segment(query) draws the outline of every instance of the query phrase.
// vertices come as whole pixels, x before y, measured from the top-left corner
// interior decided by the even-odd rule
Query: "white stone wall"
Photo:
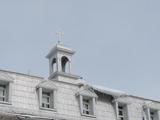
[[[8,74],[14,78],[14,80],[12,88],[12,103],[11,105],[5,104],[0,104],[0,113],[26,114],[51,118],[64,118],[70,120],[116,120],[116,115],[114,105],[112,102],[111,96],[103,94],[98,94],[98,98],[96,102],[96,117],[89,117],[81,116],[80,112],[79,101],[75,94],[78,92],[79,88],[77,85],[70,84],[62,82],[56,82],[55,80],[55,84],[57,87],[57,100],[56,105],[57,111],[51,111],[43,110],[39,109],[38,95],[36,89],[36,87],[43,79],[37,77],[33,77],[25,75],[12,73]],[[142,120],[142,106],[146,100],[140,99],[141,98],[129,97],[123,97],[118,100],[118,101],[127,103],[128,111],[128,120]],[[151,102],[154,104],[150,104],[150,107],[158,109],[160,109],[160,103],[156,102]]]

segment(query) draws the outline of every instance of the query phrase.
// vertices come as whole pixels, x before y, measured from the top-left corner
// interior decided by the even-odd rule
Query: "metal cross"
[[[56,32],[56,34],[58,37],[58,44],[60,44],[62,40],[62,36],[64,36],[64,32]]]

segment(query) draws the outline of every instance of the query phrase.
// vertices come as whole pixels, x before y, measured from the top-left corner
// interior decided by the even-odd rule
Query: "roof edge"
[[[4,70],[0,69],[0,72],[4,72],[8,73],[21,75],[29,77],[33,77],[41,79],[43,79],[45,78],[40,76],[34,75],[29,75],[27,74],[14,71]]]

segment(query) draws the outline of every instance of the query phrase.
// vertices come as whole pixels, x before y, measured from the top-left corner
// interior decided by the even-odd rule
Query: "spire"
[[[61,44],[62,40],[63,35],[64,37],[64,32],[56,32],[56,34],[58,38],[58,44]]]

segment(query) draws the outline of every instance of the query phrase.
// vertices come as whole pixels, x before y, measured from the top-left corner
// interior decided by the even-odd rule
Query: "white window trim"
[[[159,115],[159,110],[150,108],[150,119],[151,117],[151,112],[155,113],[154,114],[154,117],[157,117],[157,120],[160,120]]]
[[[128,109],[128,104],[126,103],[120,103],[122,102],[115,101],[114,105],[115,105],[116,119],[116,120],[120,120],[120,117],[123,117],[124,119],[125,120],[129,120]],[[126,107],[126,111],[124,112],[126,112],[126,116],[122,115],[124,116],[120,116],[119,113],[119,106],[123,106]]]
[[[2,101],[6,101],[7,97],[7,90],[6,85],[0,85],[0,91],[1,91],[3,95],[0,95],[0,98],[4,100]]]
[[[52,98],[53,91],[46,92],[42,90],[42,107],[44,103],[45,107],[46,108],[47,108],[46,105],[49,105],[50,107],[48,108],[52,107],[54,108],[54,106],[52,104],[52,102],[54,102]],[[50,100],[47,102],[43,101],[43,98]],[[45,93],[49,93],[49,95],[43,94]],[[51,105],[52,105],[53,106],[51,106]]]
[[[155,109],[153,109],[147,106],[143,106],[143,110],[145,114],[146,118],[146,120],[151,120],[151,114],[152,110],[155,114],[156,111],[158,113],[156,113],[158,118],[156,119],[160,120],[159,115],[159,110]]]
[[[9,80],[0,80],[0,85],[5,85],[6,87],[7,92],[6,90],[6,95],[7,99],[6,97],[7,100],[3,101],[0,101],[0,105],[1,104],[11,105],[12,101],[12,87],[13,81]]]
[[[92,110],[91,106],[92,107],[90,104],[90,100],[89,99],[85,99],[86,100],[89,102],[84,101],[84,99],[83,97],[83,107],[82,105],[83,109],[83,112],[85,115],[84,111],[89,113],[92,112],[91,108]],[[88,108],[87,108],[84,106],[88,106]]]
[[[42,111],[43,110],[56,111],[56,100],[57,102],[56,97],[56,91],[58,90],[54,89],[49,89],[40,87],[39,86],[38,91],[39,97],[38,95],[39,99],[39,107]],[[53,97],[51,101],[52,102],[54,103],[50,103],[54,106],[52,108],[48,108],[42,107],[42,95],[43,89],[46,89],[54,93],[51,94],[53,94],[52,97]]]
[[[154,118],[156,116],[154,115],[155,114],[155,112],[152,112],[153,113],[153,115],[151,114],[151,111],[150,111],[150,119],[153,120],[151,119],[152,117]],[[154,120],[154,119],[153,119]]]
[[[124,112],[124,107],[125,106],[122,105],[118,106],[118,108],[118,119],[121,120],[122,117],[123,119],[124,120],[125,120],[125,115],[124,114],[125,110]],[[122,113],[122,115],[119,115],[120,110]],[[122,109],[119,108],[120,107],[122,107]]]
[[[84,114],[83,111],[84,110],[83,107],[83,97],[88,97],[88,96],[79,95],[80,105],[80,111],[82,116],[91,117],[96,117],[95,112],[95,97],[89,97],[92,101],[91,104],[92,102],[92,107],[91,105],[92,109],[91,107],[92,111],[93,114]]]

